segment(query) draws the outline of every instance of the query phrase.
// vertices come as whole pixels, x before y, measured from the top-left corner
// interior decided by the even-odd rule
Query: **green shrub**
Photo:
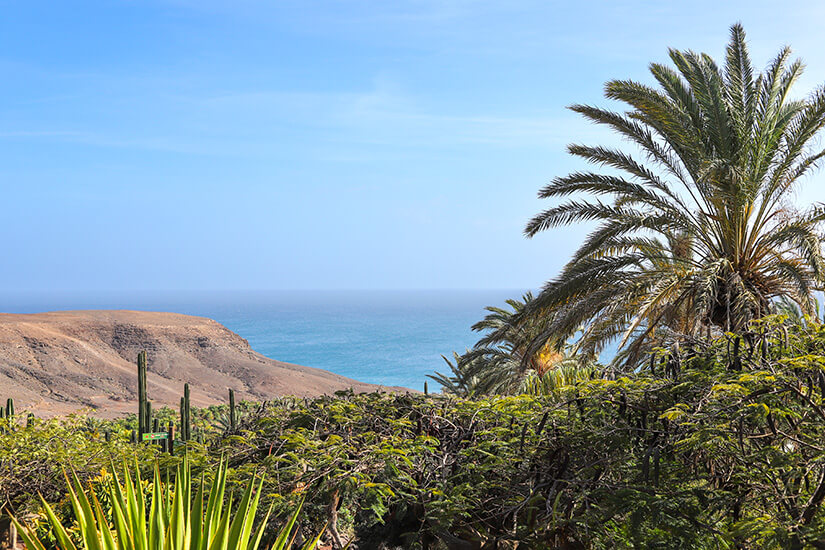
[[[253,479],[260,492],[260,507],[279,517],[290,516],[306,494],[302,515],[295,521],[295,529],[308,538],[328,523],[327,537],[364,548],[426,548],[436,550],[463,545],[538,548],[825,548],[825,326],[811,319],[791,323],[782,316],[751,323],[746,332],[656,352],[643,368],[617,377],[565,381],[551,397],[525,395],[479,399],[393,394],[340,395],[310,400],[282,399],[251,409],[235,432],[211,431],[204,444],[190,444],[187,456],[194,472],[211,484],[224,463],[226,492],[244,493]],[[0,496],[6,486],[19,491],[30,481],[49,480],[47,500],[62,519],[73,517],[62,482],[58,491],[51,476],[60,466],[47,460],[56,456],[78,465],[79,482],[98,481],[102,461],[136,454],[143,479],[158,461],[160,473],[181,458],[157,455],[150,444],[131,445],[119,436],[106,443],[78,419],[34,424],[0,436]],[[53,441],[64,436],[72,447],[62,450]],[[266,541],[276,537],[267,528]]]

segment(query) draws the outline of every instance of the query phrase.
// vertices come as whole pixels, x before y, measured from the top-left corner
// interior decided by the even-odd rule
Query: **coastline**
[[[261,400],[286,395],[309,397],[332,394],[336,391],[352,388],[354,392],[387,391],[410,392],[407,388],[369,384],[320,369],[270,359],[252,349],[248,341],[212,319],[174,313],[119,310],[82,310],[29,314],[0,314],[0,387],[4,388],[3,398],[14,398],[20,408],[44,416],[65,414],[89,407],[99,416],[109,417],[134,412],[136,404],[136,358],[139,351],[146,350],[149,357],[148,386],[155,407],[176,406],[185,382],[192,386],[192,402],[197,407],[226,402],[227,390],[234,389],[240,400]]]

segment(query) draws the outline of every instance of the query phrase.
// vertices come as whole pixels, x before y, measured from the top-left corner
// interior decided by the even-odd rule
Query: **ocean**
[[[462,352],[473,345],[479,337],[469,327],[485,315],[484,307],[491,305],[502,306],[505,299],[522,295],[522,290],[489,290],[445,291],[300,291],[182,292],[0,293],[0,311],[11,313],[33,313],[47,311],[79,309],[124,309],[174,312],[212,318],[248,340],[253,349],[273,359],[324,369],[365,382],[401,386],[422,390],[427,374],[449,370],[440,355],[451,357],[453,351]]]

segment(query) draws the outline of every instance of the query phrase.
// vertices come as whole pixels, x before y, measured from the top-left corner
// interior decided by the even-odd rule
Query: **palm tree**
[[[581,358],[571,355],[567,355],[554,368],[541,374],[537,373],[530,373],[524,380],[522,390],[526,394],[549,397],[563,396],[566,388],[572,387],[581,382],[594,379],[604,375],[593,363],[583,362]]]
[[[484,392],[478,391],[482,383],[478,376],[474,375],[474,369],[470,368],[457,352],[453,352],[453,357],[452,361],[443,355],[442,356],[450,370],[450,374],[445,374],[437,371],[432,375],[427,375],[427,377],[433,379],[441,385],[442,392],[463,397],[470,397]]]
[[[805,325],[811,317],[807,317],[805,312],[803,312],[797,304],[786,297],[783,297],[775,302],[775,312],[782,315],[786,316],[791,324],[800,325]],[[812,319],[819,322],[820,302],[815,296]],[[807,315],[811,315],[809,311]]]
[[[812,312],[814,289],[821,288],[825,271],[820,234],[825,208],[821,203],[801,212],[792,205],[791,196],[801,179],[818,165],[825,151],[815,148],[814,138],[825,123],[825,91],[821,87],[807,97],[795,100],[790,91],[804,69],[801,61],[790,61],[790,49],[784,48],[761,75],[754,75],[742,26],[732,26],[724,67],[719,67],[710,56],[689,51],[669,50],[675,68],[656,63],[649,65],[657,88],[624,79],[606,83],[606,98],[626,103],[627,111],[619,112],[587,105],[575,105],[570,108],[590,121],[610,127],[630,144],[633,150],[571,144],[568,152],[608,171],[584,171],[557,178],[539,192],[539,198],[560,198],[583,192],[595,198],[567,200],[535,216],[525,227],[528,238],[550,228],[581,222],[598,223],[560,274],[546,285],[533,304],[531,315],[554,312],[538,343],[553,340],[559,347],[578,334],[577,350],[597,354],[606,343],[619,338],[624,357],[637,358],[649,347],[669,339],[689,339],[720,331],[742,331],[749,321],[772,311],[776,298],[787,297],[806,312]]]
[[[473,347],[462,355],[453,353],[453,362],[444,357],[452,375],[437,373],[429,377],[439,382],[445,392],[467,397],[491,394],[510,394],[528,390],[532,393],[551,393],[558,390],[562,385],[584,378],[591,379],[595,374],[595,368],[588,362],[582,363],[579,359],[544,346],[532,347],[538,336],[544,332],[549,317],[544,315],[528,316],[524,314],[530,308],[534,298],[532,292],[528,292],[520,299],[510,299],[506,301],[510,309],[492,306],[485,308],[488,314],[471,328],[475,331],[485,333]]]

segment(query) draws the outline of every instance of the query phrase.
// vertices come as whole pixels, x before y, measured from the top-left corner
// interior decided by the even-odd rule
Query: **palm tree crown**
[[[510,299],[505,302],[510,309],[493,306],[485,308],[488,313],[483,319],[472,326],[473,331],[484,333],[474,347],[461,355],[453,353],[453,362],[444,357],[452,375],[437,373],[428,376],[441,384],[445,392],[465,396],[473,396],[489,394],[510,394],[525,391],[536,394],[548,394],[577,380],[592,378],[597,373],[594,365],[545,346],[532,347],[546,327],[548,317],[539,315],[531,316],[525,315],[534,300],[533,294],[529,291],[519,299]]]
[[[820,162],[825,150],[813,149],[813,139],[825,123],[825,91],[820,88],[806,98],[794,99],[790,91],[804,69],[801,61],[790,61],[790,49],[784,48],[761,74],[754,74],[741,25],[733,25],[723,68],[706,54],[673,50],[668,53],[675,68],[656,63],[649,65],[657,88],[624,79],[606,83],[606,97],[630,106],[624,113],[581,104],[570,108],[591,121],[610,127],[632,145],[633,152],[608,147],[571,145],[569,152],[607,170],[584,171],[557,178],[539,192],[540,198],[558,198],[584,192],[596,198],[567,200],[533,217],[524,231],[529,237],[553,227],[587,221],[598,224],[557,278],[549,282],[534,302],[536,311],[553,311],[542,338],[555,340],[559,345],[580,332],[578,346],[582,352],[597,353],[608,341],[621,336],[621,346],[631,358],[665,337],[685,338],[717,331],[741,331],[751,319],[770,312],[775,297],[788,297],[805,311],[812,310],[812,292],[821,285],[825,271],[819,230],[825,214],[821,203],[801,212],[790,203],[795,185]]]

